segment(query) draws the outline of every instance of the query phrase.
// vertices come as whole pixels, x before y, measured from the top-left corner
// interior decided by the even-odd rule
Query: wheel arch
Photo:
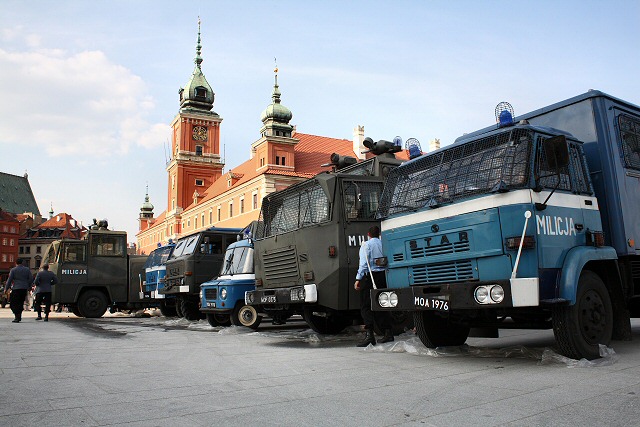
[[[567,254],[561,271],[558,296],[563,299],[569,301],[571,306],[576,303],[578,284],[581,272],[585,269],[593,271],[599,275],[611,293],[614,288],[618,288],[622,293],[621,283],[616,261],[617,255],[614,249],[610,247],[598,248],[594,247],[580,246],[571,249]],[[612,270],[616,273],[607,273],[608,270]]]
[[[108,306],[112,305],[111,295],[107,286],[99,285],[89,285],[78,288],[75,297],[75,303],[77,304],[81,295],[85,292],[92,290],[100,291],[104,294],[107,299]]]

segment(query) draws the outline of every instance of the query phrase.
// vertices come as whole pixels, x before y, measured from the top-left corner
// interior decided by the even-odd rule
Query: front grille
[[[265,279],[268,281],[280,281],[289,279],[297,280],[299,276],[298,271],[298,267],[296,259],[296,254],[295,247],[285,247],[265,254],[263,260],[263,265],[265,273]]]
[[[393,261],[398,262],[400,262],[404,260],[404,255],[401,253],[397,253],[393,255]]]
[[[410,254],[412,259],[420,258],[424,258],[432,256],[442,255],[455,253],[458,252],[470,251],[470,246],[469,241],[460,241],[458,242],[450,243],[446,243],[438,245],[428,246],[422,247],[417,247],[410,250]]]
[[[418,266],[412,268],[413,284],[422,285],[450,282],[457,282],[474,279],[473,274],[473,267],[470,259],[458,261]]]
[[[213,300],[217,299],[217,288],[205,288],[204,293],[205,299],[208,300]]]

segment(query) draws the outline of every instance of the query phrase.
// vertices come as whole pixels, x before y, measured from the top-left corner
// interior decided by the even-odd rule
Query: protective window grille
[[[343,196],[344,214],[348,221],[359,220],[370,221],[375,219],[375,215],[378,208],[380,197],[382,193],[383,186],[383,182],[367,182],[343,181]]]
[[[592,194],[590,182],[587,178],[588,174],[588,170],[584,158],[582,146],[572,142],[568,142],[569,158],[569,164],[561,169],[559,174],[548,166],[547,157],[543,146],[544,137],[538,135],[537,142],[538,148],[537,174],[539,187],[546,189],[555,189],[557,184],[559,190],[571,191],[575,193],[586,194]],[[560,180],[558,185],[558,178]]]
[[[386,182],[378,213],[379,219],[405,212],[412,212],[427,206],[433,207],[475,195],[526,187],[528,183],[530,164],[530,154],[532,150],[533,132],[529,129],[514,129],[509,131],[493,135],[450,148],[428,156],[424,156],[396,168],[390,172]]]
[[[626,115],[619,115],[618,120],[621,146],[625,165],[625,167],[637,170],[640,170],[640,120]]]
[[[260,220],[264,225],[257,230],[256,238],[266,238],[330,220],[330,202],[317,180],[311,180],[268,196],[264,199],[260,216]]]
[[[351,166],[341,169],[337,172],[352,175],[370,176],[374,174],[373,168],[374,164],[374,159],[369,159],[355,164]]]

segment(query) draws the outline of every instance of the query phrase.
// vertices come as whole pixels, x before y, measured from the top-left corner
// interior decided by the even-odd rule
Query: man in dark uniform
[[[22,265],[22,259],[18,259],[16,262],[16,267],[11,269],[6,283],[4,289],[5,293],[8,289],[12,289],[10,299],[10,306],[15,318],[12,322],[17,323],[21,321],[24,302],[28,291],[31,287],[33,280],[33,276],[29,268]]]
[[[37,273],[34,283],[35,283],[36,287],[35,308],[38,314],[36,320],[44,320],[41,316],[41,305],[45,304],[45,314],[44,321],[47,322],[48,320],[51,304],[52,290],[52,286],[57,284],[58,280],[54,272],[49,271],[49,264],[44,264],[41,271]]]

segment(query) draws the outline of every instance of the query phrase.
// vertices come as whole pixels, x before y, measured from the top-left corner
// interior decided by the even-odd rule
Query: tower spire
[[[199,16],[198,19],[198,34],[196,50],[196,56],[194,60],[194,62],[199,70],[200,68],[201,70],[201,64],[203,60],[201,56],[201,51],[202,47],[201,42],[201,20]]]

